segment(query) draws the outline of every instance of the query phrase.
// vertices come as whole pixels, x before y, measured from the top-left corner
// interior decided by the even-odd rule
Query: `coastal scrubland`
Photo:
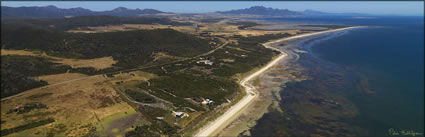
[[[191,135],[198,127],[225,110],[244,95],[238,83],[241,75],[264,65],[279,53],[266,48],[261,43],[302,33],[302,31],[263,31],[250,29],[260,23],[231,21],[225,19],[209,20],[194,20],[190,23],[162,18],[141,17],[137,18],[101,17],[76,17],[60,19],[11,19],[2,21],[2,80],[1,93],[3,97],[1,111],[2,119],[1,130],[11,136],[27,135],[58,136],[170,136]],[[8,113],[10,111],[20,110],[25,103],[42,103],[48,108],[29,110],[26,114]],[[188,115],[179,118],[175,115],[178,111]],[[213,102],[204,103],[207,99]],[[96,65],[100,61],[102,65]]]

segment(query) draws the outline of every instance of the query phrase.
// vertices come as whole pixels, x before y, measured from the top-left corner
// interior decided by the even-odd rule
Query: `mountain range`
[[[267,8],[263,6],[253,6],[253,7],[242,9],[233,10],[227,11],[219,11],[216,13],[227,14],[240,14],[257,15],[274,16],[292,16],[303,15],[303,13],[289,10],[287,9],[279,9]]]
[[[13,7],[1,6],[1,14],[2,18],[12,18],[17,17],[32,18],[55,17],[78,16],[98,15],[121,16],[130,16],[151,15],[161,13],[171,13],[169,12],[163,12],[158,10],[152,9],[130,9],[123,7],[119,7],[112,10],[104,11],[92,11],[81,7],[65,9],[53,6],[35,7]],[[311,10],[299,11],[293,11],[286,9],[279,9],[261,6],[254,6],[249,8],[232,10],[228,11],[220,11],[214,12],[220,14],[243,15],[249,15],[272,16],[368,16],[368,14],[352,13],[330,13],[318,11]]]
[[[123,7],[119,7],[112,10],[106,11],[92,11],[88,9],[82,8],[81,7],[75,8],[64,9],[53,6],[35,7],[13,7],[1,6],[1,14],[2,18],[19,17],[28,17],[32,18],[47,17],[54,17],[77,16],[99,15],[122,16],[138,16],[144,14],[152,14],[165,13],[163,12],[158,10],[152,9],[130,9]]]
[[[276,9],[268,7],[269,8],[262,6],[253,6],[253,7],[242,9],[233,10],[227,11],[218,11],[215,13],[228,14],[244,14],[253,15],[272,16],[372,16],[368,14],[358,13],[331,13],[318,11],[312,10],[297,11],[293,11],[286,9]]]

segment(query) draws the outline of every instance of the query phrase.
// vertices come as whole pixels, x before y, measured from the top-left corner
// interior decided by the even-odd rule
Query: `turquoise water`
[[[301,22],[323,24],[368,25],[377,26],[364,29],[351,30],[345,34],[331,38],[314,42],[310,49],[311,53],[300,58],[299,63],[312,70],[320,68],[322,72],[309,74],[314,80],[295,83],[290,83],[286,89],[282,90],[283,99],[281,103],[282,109],[287,110],[284,115],[273,112],[264,115],[250,131],[255,136],[286,136],[284,130],[292,130],[297,128],[306,131],[298,135],[322,134],[326,136],[330,136],[335,134],[320,133],[315,130],[320,124],[305,123],[301,124],[292,124],[287,120],[282,120],[288,117],[292,117],[302,123],[303,119],[296,109],[302,109],[301,101],[289,102],[285,100],[306,90],[315,90],[321,94],[329,91],[333,96],[338,95],[348,100],[359,112],[353,117],[344,117],[338,118],[337,122],[350,125],[366,132],[349,131],[345,134],[339,134],[351,128],[338,129],[333,127],[325,130],[337,133],[337,136],[353,135],[370,136],[390,136],[388,129],[393,129],[398,132],[402,130],[424,133],[424,24],[423,17],[380,17],[373,19],[327,18],[280,19],[267,19],[268,21]],[[327,85],[324,91],[316,88],[320,85]],[[326,83],[336,79],[341,82]],[[297,132],[288,136],[298,136]],[[334,71],[341,75],[335,76]],[[317,95],[323,97],[326,95]]]

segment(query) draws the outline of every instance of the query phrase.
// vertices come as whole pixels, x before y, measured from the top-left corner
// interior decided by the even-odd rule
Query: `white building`
[[[198,64],[203,63],[207,65],[213,65],[213,62],[209,60],[201,60],[197,61]]]
[[[207,105],[212,103],[215,102],[209,99],[206,99],[201,102],[203,105]]]

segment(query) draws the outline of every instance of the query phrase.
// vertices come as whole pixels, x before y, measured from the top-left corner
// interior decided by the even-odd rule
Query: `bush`
[[[52,118],[47,118],[49,119],[41,120],[39,121],[26,124],[12,128],[1,130],[1,136],[5,136],[10,134],[22,131],[33,128],[45,125],[51,123],[55,122],[56,121]]]
[[[147,94],[140,92],[132,90],[127,89],[125,92],[125,93],[135,100],[139,102],[146,103],[154,103],[157,101],[154,98]]]

